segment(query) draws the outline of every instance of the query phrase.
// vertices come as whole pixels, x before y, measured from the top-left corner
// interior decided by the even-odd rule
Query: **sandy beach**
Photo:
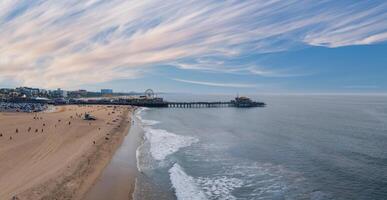
[[[94,184],[111,159],[116,150],[122,142],[130,127],[133,109],[128,107],[88,106],[61,106],[52,112],[30,113],[0,113],[0,199],[83,199],[86,193]],[[98,119],[94,121],[85,121],[79,114],[89,113]]]
[[[122,200],[126,200],[133,199],[133,195],[135,188],[135,181],[140,175],[137,168],[137,163],[136,150],[141,144],[143,140],[143,130],[136,117],[133,117],[133,122],[130,129],[129,134],[125,138],[123,142],[117,150],[114,155],[112,159],[92,188],[86,193],[84,200],[104,200],[109,199]]]

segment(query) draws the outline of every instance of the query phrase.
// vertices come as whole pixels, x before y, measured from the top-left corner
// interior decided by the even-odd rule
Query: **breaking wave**
[[[185,173],[181,166],[176,163],[173,166],[169,171],[171,181],[174,189],[175,189],[175,193],[178,200],[203,200],[207,199],[205,195],[201,189],[197,186],[194,178],[190,176]]]
[[[159,121],[153,120],[149,120],[141,119],[142,124],[147,126],[151,126],[161,123]]]
[[[149,110],[149,108],[141,108],[137,111],[136,116],[141,122],[144,127],[143,127],[145,138],[144,138],[147,143],[149,143],[150,152],[152,156],[155,160],[163,160],[169,155],[177,152],[180,148],[187,147],[196,142],[198,142],[198,139],[193,137],[187,136],[183,136],[172,133],[162,129],[155,129],[151,126],[161,123],[159,121],[144,119],[141,116],[144,111]],[[139,152],[143,145],[137,149],[136,155],[137,153],[137,158],[139,158],[140,152]]]
[[[197,180],[197,182],[201,187],[204,192],[209,198],[210,199],[223,199],[232,200],[236,199],[231,193],[235,188],[239,188],[243,185],[243,181],[240,179],[235,178],[231,178],[224,176],[220,176],[222,177],[210,178],[206,177],[202,177]]]
[[[196,179],[186,174],[182,167],[176,163],[169,171],[170,179],[175,190],[175,194],[178,200],[195,199],[193,200],[216,199],[223,199],[232,200],[236,199],[231,193],[235,188],[239,188],[243,185],[243,181],[237,178],[232,178],[224,176],[211,178],[207,177],[200,177]]]
[[[153,158],[157,160],[164,160],[167,156],[176,152],[181,148],[190,146],[192,144],[199,141],[198,140],[198,139],[193,137],[177,135],[175,134],[162,129],[153,129],[148,127],[146,128],[145,129],[145,136],[148,141],[149,141],[150,145],[150,151]]]
[[[144,119],[142,118],[142,114],[144,111],[151,110],[148,108],[142,107],[138,109],[136,113],[136,117],[141,121],[142,125],[148,126],[152,126],[160,123],[160,121],[152,120]]]
[[[143,121],[142,116],[141,116],[144,111],[149,110],[149,108],[141,107],[137,109],[135,113],[135,116],[142,122]]]

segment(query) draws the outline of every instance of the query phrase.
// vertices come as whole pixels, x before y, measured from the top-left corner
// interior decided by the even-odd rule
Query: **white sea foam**
[[[141,119],[142,124],[143,124],[147,126],[151,126],[161,123],[159,121],[153,120],[149,120]]]
[[[160,123],[160,121],[153,120],[143,119],[142,116],[143,112],[149,110],[149,108],[142,107],[138,109],[136,113],[136,117],[140,120],[143,125],[148,126],[152,126]]]
[[[144,112],[148,110],[151,110],[149,109],[151,108],[141,107],[137,109],[135,113],[136,117],[142,121],[142,117],[141,117],[143,113]]]
[[[231,194],[234,189],[242,186],[243,185],[243,181],[239,179],[235,178],[225,177],[227,176],[220,176],[222,177],[210,178],[206,177],[200,178],[197,181],[206,195],[211,199],[225,199],[230,200],[237,199]]]
[[[141,145],[137,147],[136,152],[136,162],[137,168],[139,172],[142,172],[140,165],[140,156],[141,152],[140,148],[141,149],[143,145],[142,143]]]
[[[175,134],[162,129],[159,129],[145,128],[145,134],[146,138],[150,143],[150,151],[153,158],[157,160],[164,160],[167,156],[176,152],[177,152],[180,148],[187,147],[196,142],[198,142],[198,139],[193,137],[177,135]]]
[[[136,177],[135,180],[134,192],[132,192],[132,199],[137,200],[136,195],[138,192],[139,186],[138,185],[138,181]]]
[[[186,174],[182,167],[175,163],[169,171],[172,184],[175,189],[175,193],[178,200],[192,199],[196,200],[211,199],[223,199],[232,200],[236,199],[231,193],[235,188],[239,188],[243,185],[243,181],[241,179],[224,176],[216,177],[201,177],[196,179]]]
[[[254,189],[248,193],[248,197],[252,199],[304,199],[306,195],[310,193],[311,189],[308,185],[307,181],[300,173],[292,171],[281,165],[276,165],[271,163],[247,162],[239,162],[241,163],[235,164],[231,167],[226,169],[223,174],[224,174],[228,177],[235,177],[244,181],[241,187],[245,188],[249,188]],[[232,163],[229,163],[230,167]]]
[[[137,112],[138,114],[142,114],[140,113],[142,112],[150,109],[146,107],[140,107]]]
[[[144,111],[149,110],[149,108],[141,107],[140,108],[136,110],[135,115],[138,119],[142,120],[142,117],[141,116]]]
[[[190,176],[185,173],[181,166],[176,163],[173,166],[169,171],[171,181],[174,188],[178,200],[203,200],[207,199],[204,193],[203,192],[197,185],[194,178]]]

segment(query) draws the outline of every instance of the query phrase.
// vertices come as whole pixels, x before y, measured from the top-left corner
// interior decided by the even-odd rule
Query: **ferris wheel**
[[[151,89],[147,89],[144,94],[145,94],[146,98],[154,98],[155,96],[155,94],[153,90]]]

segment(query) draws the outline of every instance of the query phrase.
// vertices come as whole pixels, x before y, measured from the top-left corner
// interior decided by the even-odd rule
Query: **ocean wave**
[[[141,116],[142,115],[144,111],[150,110],[150,109],[145,107],[141,107],[139,108],[135,111],[135,115],[141,122],[143,120]]]
[[[207,199],[204,193],[203,192],[197,185],[194,178],[190,176],[185,173],[181,166],[176,163],[173,166],[169,171],[170,177],[173,187],[174,187],[176,196],[178,200],[203,200]]]
[[[141,149],[143,146],[143,144],[141,144],[141,145],[137,147],[136,152],[136,165],[139,172],[143,172],[142,171],[140,164],[140,161]]]
[[[151,126],[161,123],[160,121],[152,120],[141,119],[142,124],[147,126]]]
[[[317,191],[301,173],[293,171],[281,165],[276,165],[271,163],[249,162],[239,162],[238,164],[232,163],[225,164],[232,167],[226,169],[222,174],[228,177],[234,177],[244,181],[240,188],[247,188],[251,191],[247,194],[238,193],[238,198],[257,199],[310,199],[315,200],[332,199],[332,196],[324,191]]]
[[[181,148],[190,146],[191,145],[196,142],[198,142],[198,139],[193,137],[177,135],[175,134],[162,129],[159,129],[145,128],[145,134],[146,138],[150,143],[150,151],[153,158],[157,160],[164,160],[167,156],[176,152]]]
[[[144,107],[139,107],[141,108],[137,109],[137,114],[141,114],[143,111],[150,110],[150,108]]]
[[[151,126],[161,123],[160,121],[145,119],[142,118],[142,115],[144,111],[150,110],[151,109],[144,107],[139,108],[136,112],[135,115],[135,116],[142,122],[140,123],[146,126]]]
[[[235,188],[239,188],[243,185],[243,181],[240,179],[236,178],[232,178],[224,176],[212,178],[207,177],[203,177],[198,179],[197,182],[201,187],[204,192],[209,198],[210,199],[223,199],[232,200],[236,199],[231,193]]]
[[[296,191],[297,194],[301,188],[297,187],[301,185],[299,181],[303,181],[299,174],[290,171],[283,167],[279,165],[275,165],[268,163],[242,163],[234,166],[226,172],[226,173],[235,177],[241,177],[245,182],[243,187],[252,188],[256,188],[247,196],[255,198],[271,198],[280,199],[285,197],[289,190]]]

